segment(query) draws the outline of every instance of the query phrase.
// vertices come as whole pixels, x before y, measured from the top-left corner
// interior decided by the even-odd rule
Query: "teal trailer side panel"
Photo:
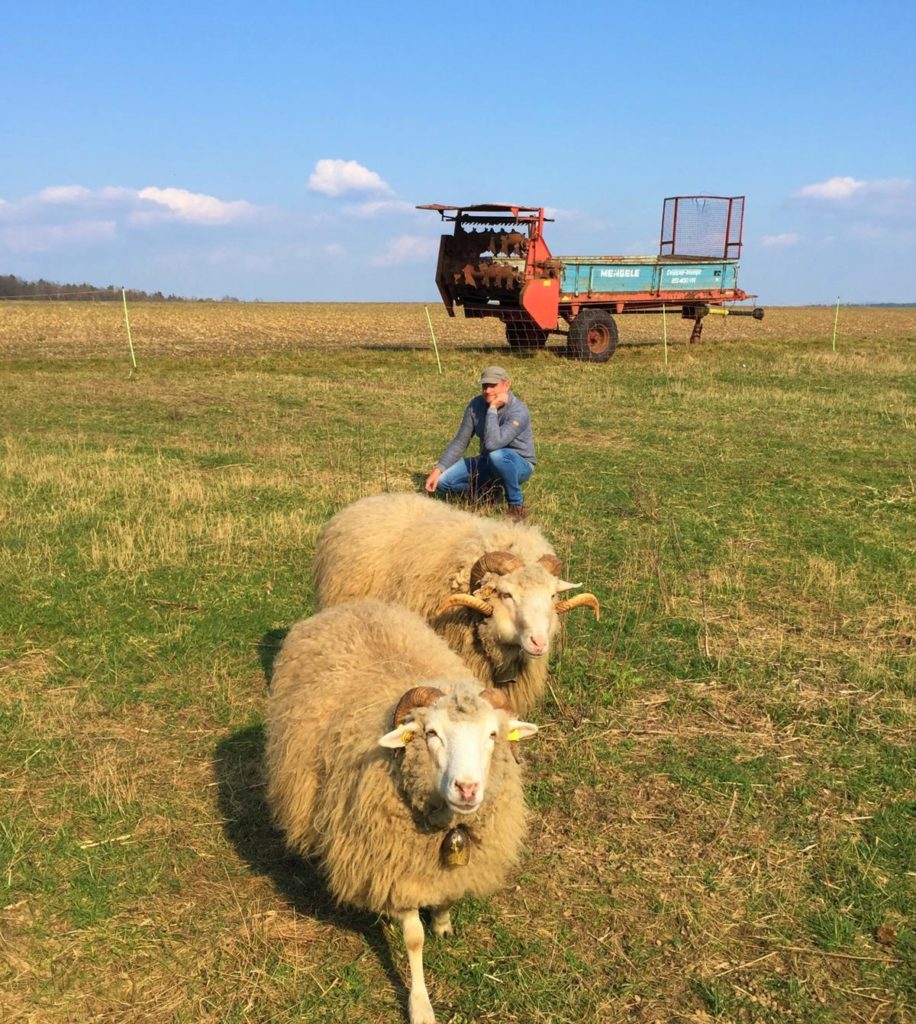
[[[642,293],[655,291],[655,278],[657,267],[651,264],[604,264],[584,262],[565,262],[561,282],[561,293],[583,294],[591,292],[608,293]]]
[[[560,289],[565,295],[613,294],[624,298],[628,295],[657,295],[668,292],[708,292],[729,291],[737,288],[737,264],[733,261],[672,262],[654,259],[637,259],[629,260],[625,257],[593,258],[564,258]]]
[[[685,264],[677,266],[660,266],[659,288],[663,291],[673,291],[694,290],[701,291],[735,289],[737,277],[735,264],[721,263],[723,264]]]

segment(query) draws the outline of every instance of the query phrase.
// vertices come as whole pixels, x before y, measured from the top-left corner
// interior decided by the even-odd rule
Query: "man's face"
[[[481,387],[482,393],[485,399],[500,395],[506,394],[509,390],[511,381],[505,380],[494,384],[483,384]]]

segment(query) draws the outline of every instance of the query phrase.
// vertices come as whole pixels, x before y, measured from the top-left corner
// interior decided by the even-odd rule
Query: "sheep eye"
[[[512,602],[513,598],[511,594],[505,593],[500,595],[501,599],[505,602]]]
[[[496,731],[492,731],[490,735],[490,739],[495,741],[498,737],[498,733]]]
[[[437,732],[432,729],[427,730],[425,735],[427,740],[434,739],[439,739]]]

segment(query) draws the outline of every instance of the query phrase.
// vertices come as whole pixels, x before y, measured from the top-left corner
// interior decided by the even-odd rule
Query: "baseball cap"
[[[494,365],[483,370],[480,377],[480,385],[492,384],[496,384],[510,379],[508,374],[502,367]]]

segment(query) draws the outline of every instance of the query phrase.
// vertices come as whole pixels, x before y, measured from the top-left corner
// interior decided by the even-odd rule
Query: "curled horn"
[[[567,600],[560,601],[555,604],[555,610],[559,613],[564,613],[578,607],[586,606],[590,607],[594,611],[596,619],[600,619],[600,605],[597,598],[592,593],[581,593]]]
[[[545,554],[538,559],[538,563],[542,565],[548,572],[555,576],[560,577],[562,573],[562,562],[560,558],[554,554]]]
[[[520,568],[524,565],[523,560],[507,551],[493,551],[486,553],[477,560],[471,568],[469,589],[473,593],[478,587],[485,573],[495,573],[499,575],[504,575]]]
[[[435,611],[436,616],[457,607],[467,607],[472,609],[487,617],[493,614],[493,608],[489,603],[481,598],[468,594],[459,593],[450,596],[442,601]]]
[[[393,717],[393,728],[400,726],[412,710],[418,707],[428,707],[445,694],[439,688],[426,686],[413,688],[405,692],[399,701]]]
[[[480,692],[479,697],[488,702],[495,710],[505,710],[510,714],[514,714],[514,709],[507,693],[503,689],[487,688]]]

